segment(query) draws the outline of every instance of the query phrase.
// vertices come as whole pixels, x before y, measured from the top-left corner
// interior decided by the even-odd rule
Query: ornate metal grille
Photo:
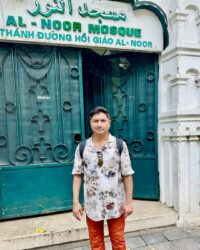
[[[51,47],[43,46],[1,45],[0,52],[0,137],[0,165],[21,165],[59,162],[71,162],[73,159],[75,144],[81,140],[81,126],[79,77],[78,58],[78,50]]]

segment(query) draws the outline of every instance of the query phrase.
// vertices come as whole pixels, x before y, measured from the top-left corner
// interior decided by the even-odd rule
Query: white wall
[[[167,15],[169,23],[169,27],[170,43],[168,47],[162,54],[160,58],[159,87],[159,152],[160,188],[161,196],[161,201],[179,212],[179,220],[177,224],[180,226],[193,225],[200,225],[200,11],[200,0],[185,1],[171,0],[164,5],[162,1],[154,1],[163,8]]]

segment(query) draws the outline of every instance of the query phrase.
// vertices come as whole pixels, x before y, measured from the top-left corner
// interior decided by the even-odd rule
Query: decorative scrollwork
[[[130,143],[130,151],[133,152],[138,153],[142,152],[144,147],[143,143],[139,140],[134,140],[134,141]]]
[[[103,63],[105,71],[109,74],[113,76],[113,77],[122,78],[125,76],[128,76],[130,71],[131,71],[132,65],[132,63],[130,57],[122,56],[124,57],[117,57],[119,56],[107,59],[104,63]]]
[[[5,45],[1,44],[1,51],[0,66],[0,75],[2,75],[4,70],[4,64],[7,58],[11,53],[12,52],[12,48],[7,48],[9,47],[5,44],[3,44]]]
[[[147,80],[150,84],[151,83],[155,81],[155,73],[153,72],[148,72],[147,75]]]
[[[33,116],[31,120],[32,123],[36,123],[38,125],[38,129],[39,133],[43,133],[45,130],[44,125],[46,124],[44,123],[50,122],[50,119],[48,115],[43,114],[42,110],[39,109],[38,112],[38,114]]]
[[[17,55],[19,56],[21,63],[25,71],[30,78],[38,80],[44,78],[50,70],[53,58],[55,54],[55,50],[49,47],[45,47],[41,46],[38,47],[33,49],[32,45],[28,47],[23,46],[19,46],[16,51],[17,51]]]
[[[127,122],[128,120],[127,116],[125,115],[127,114],[124,114],[120,111],[119,111],[117,116],[114,116],[112,119],[113,122],[117,122],[118,126],[118,130],[121,131],[123,130],[124,126],[124,122]]]
[[[154,131],[150,130],[151,131],[147,131],[147,140],[154,140],[155,136]]]
[[[15,152],[15,157],[14,161],[10,160],[11,161],[13,165],[26,165],[31,163],[33,156],[31,148],[30,148],[27,146],[22,145],[18,147]]]
[[[0,138],[0,147],[5,147],[7,144],[7,138],[5,136],[1,135]]]
[[[38,100],[38,97],[47,97],[49,96],[49,92],[48,88],[39,81],[36,81],[35,84],[32,84],[29,89],[29,92],[34,93],[32,94],[36,94],[35,95]]]
[[[123,104],[123,100],[124,96],[126,99],[128,95],[123,89],[122,91],[121,87],[118,87],[118,88],[117,92],[115,92],[113,93],[113,97],[115,97],[117,99],[118,107],[121,107]]]
[[[47,160],[47,154],[48,150],[52,148],[50,143],[46,142],[44,137],[41,137],[39,142],[37,142],[33,145],[33,149],[34,151],[38,151],[39,154],[39,158],[42,162],[43,161]]]
[[[37,47],[37,52],[35,47],[34,50],[31,46],[27,47],[23,46],[19,46],[17,49],[17,53],[21,59],[24,64],[33,69],[33,68],[38,69],[42,68],[48,65],[52,58],[53,50],[47,47]]]
[[[72,108],[71,102],[67,101],[66,100],[63,104],[63,110],[66,111],[70,111]]]
[[[140,112],[145,112],[146,110],[146,104],[144,103],[140,103],[138,107],[138,108]]]
[[[12,113],[16,110],[16,106],[13,102],[9,101],[7,103],[6,101],[5,108],[5,109],[8,113]]]
[[[67,159],[69,155],[69,150],[66,145],[62,144],[60,144],[56,145],[53,149],[53,157],[56,162],[61,162],[59,163],[66,162]]]
[[[78,67],[72,67],[71,70],[71,77],[75,79],[78,79],[79,77],[79,71]]]

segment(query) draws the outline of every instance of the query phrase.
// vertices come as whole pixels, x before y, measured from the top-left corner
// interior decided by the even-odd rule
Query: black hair
[[[110,115],[107,109],[101,106],[98,106],[96,107],[90,111],[90,119],[96,114],[102,113],[106,114],[106,115],[110,120]]]

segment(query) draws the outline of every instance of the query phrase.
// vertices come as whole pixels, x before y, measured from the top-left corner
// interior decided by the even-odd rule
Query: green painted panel
[[[95,106],[100,105],[107,107],[111,114],[112,121],[111,132],[115,135],[124,139],[128,145],[133,167],[135,171],[134,180],[134,197],[138,198],[155,199],[159,199],[158,171],[157,158],[157,69],[157,55],[151,54],[123,53],[114,53],[108,56],[102,56],[86,51],[84,63],[84,78],[86,102],[85,105],[86,117],[88,118],[90,109]],[[86,122],[86,135],[89,136],[91,132]]]
[[[40,214],[71,209],[72,195],[72,179],[70,178],[72,166],[70,165],[66,166],[62,165],[53,165],[48,167],[34,166],[27,168],[15,167],[17,168],[11,169],[5,168],[1,170],[1,194],[2,192],[1,201],[2,206],[1,209],[1,218],[9,218],[22,216],[26,216],[36,214]]]
[[[82,75],[80,50],[76,49],[46,46],[1,44],[0,49],[0,137],[0,172],[1,214],[2,218],[7,218],[65,210],[71,208],[72,204],[71,185],[72,179],[71,172],[75,148],[84,136],[83,111],[82,80],[80,76]]]
[[[134,167],[134,169],[137,174],[134,179],[134,198],[149,199],[153,199],[157,200],[159,196],[158,174],[158,172],[155,166],[157,166],[157,159],[139,159],[133,156],[132,160],[132,164]]]

